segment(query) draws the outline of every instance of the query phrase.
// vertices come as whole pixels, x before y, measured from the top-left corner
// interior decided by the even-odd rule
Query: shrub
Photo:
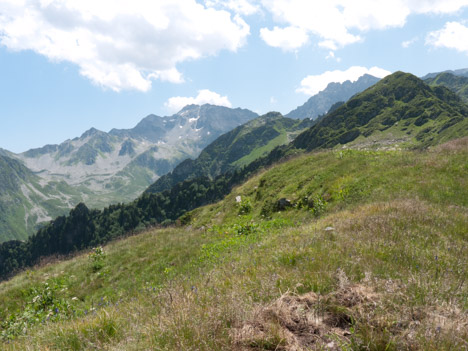
[[[92,249],[92,250],[88,257],[89,257],[91,269],[94,273],[100,270],[104,267],[105,256],[106,257],[105,253],[102,247],[100,246]]]

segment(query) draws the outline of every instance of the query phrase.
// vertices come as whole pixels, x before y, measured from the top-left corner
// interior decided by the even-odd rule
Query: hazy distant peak
[[[291,118],[302,119],[306,118],[315,119],[321,115],[326,114],[334,104],[340,101],[346,101],[356,94],[363,91],[378,82],[381,79],[368,74],[365,74],[357,80],[353,82],[349,80],[342,83],[333,82],[328,84],[326,89],[311,97],[302,105],[285,115],[285,117]]]
[[[83,133],[80,138],[81,139],[88,138],[86,137],[93,136],[99,134],[105,134],[105,132],[99,130],[93,127]]]

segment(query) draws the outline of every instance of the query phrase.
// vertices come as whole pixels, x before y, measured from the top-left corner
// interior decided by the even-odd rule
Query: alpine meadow
[[[0,92],[2,96],[0,142],[0,349],[8,351],[155,350],[411,351],[468,350],[468,100],[467,37],[468,1],[464,1],[330,2],[291,0],[195,0],[116,2],[6,0],[0,6]]]

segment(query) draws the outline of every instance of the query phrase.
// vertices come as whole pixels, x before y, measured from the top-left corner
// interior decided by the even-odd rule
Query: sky
[[[17,153],[49,144],[56,144],[78,136],[92,127],[105,131],[115,128],[132,128],[149,113],[161,116],[172,115],[186,105],[208,103],[232,107],[246,108],[261,114],[274,110],[286,114],[326,87],[329,82],[353,81],[366,72],[381,77],[399,70],[422,76],[428,73],[468,67],[468,0],[151,0],[0,0],[0,147]]]

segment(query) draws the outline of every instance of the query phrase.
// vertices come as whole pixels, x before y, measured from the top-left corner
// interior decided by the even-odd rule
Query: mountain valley
[[[0,341],[5,350],[296,350],[461,350],[468,344],[468,276],[466,271],[468,212],[468,112],[464,77],[445,72],[421,79],[409,73],[395,72],[342,100],[332,101],[323,113],[292,119],[273,111],[259,117],[251,111],[189,105],[173,117],[149,116],[133,129],[104,132],[92,129],[77,139],[16,155],[0,149],[0,180],[5,186],[0,192],[0,210],[7,212],[18,206],[17,219],[28,213],[23,200],[52,198],[74,206],[68,213],[58,214],[27,238],[0,242]],[[37,218],[53,217],[45,212],[36,212]]]
[[[127,202],[134,199],[159,177],[170,171],[183,159],[196,157],[205,146],[222,134],[258,116],[249,110],[237,109],[208,105],[189,105],[171,117],[148,116],[132,129],[124,130],[114,129],[107,133],[92,128],[73,140],[66,141],[59,145],[48,145],[19,154],[3,151],[5,155],[20,162],[28,177],[16,177],[15,193],[9,193],[15,199],[13,207],[9,207],[9,200],[2,196],[0,211],[5,223],[0,226],[0,241],[8,239],[25,239],[35,231],[41,223],[66,213],[80,202],[85,202],[90,208],[102,208],[112,203]],[[26,214],[24,208],[29,209]]]

